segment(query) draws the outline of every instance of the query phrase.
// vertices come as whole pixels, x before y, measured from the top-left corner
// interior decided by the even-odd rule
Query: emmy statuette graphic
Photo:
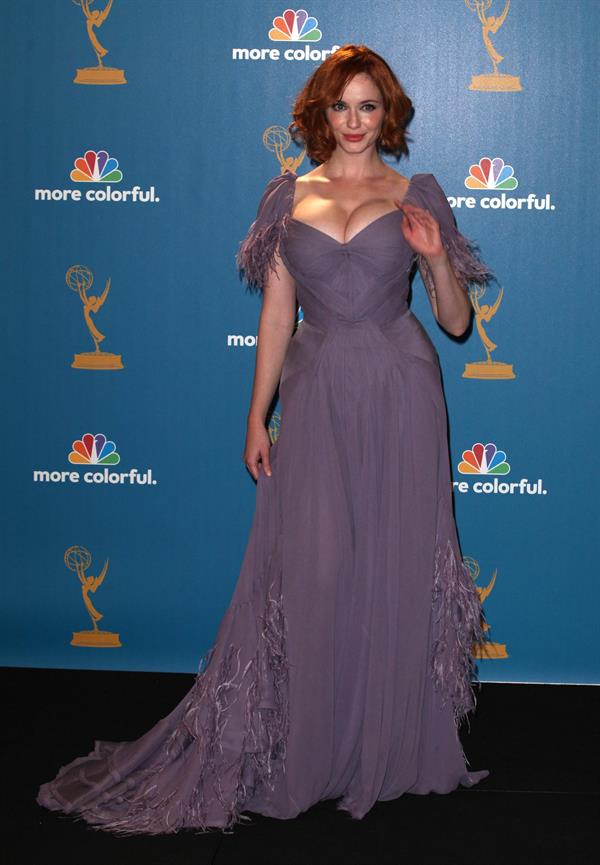
[[[493,92],[514,92],[521,91],[522,87],[518,76],[498,72],[498,67],[504,57],[495,50],[490,37],[496,34],[505,21],[510,5],[510,0],[505,0],[505,5],[499,17],[486,14],[492,6],[493,0],[465,0],[465,4],[469,10],[476,13],[482,27],[482,36],[484,45],[492,63],[493,69],[492,73],[473,75],[469,86],[470,90]]]
[[[502,644],[486,640],[472,646],[472,654],[474,658],[481,659],[504,659],[509,657],[506,647],[506,644]],[[475,587],[481,604],[483,604],[494,588],[497,576],[497,570],[495,570],[489,583],[485,588]],[[477,561],[470,557],[464,557],[463,561],[470,573],[473,580],[476,581],[480,573],[480,567]],[[490,626],[487,622],[483,622],[483,627],[484,633],[488,631]]]
[[[262,138],[263,144],[267,150],[275,153],[281,168],[281,174],[290,169],[295,173],[302,162],[306,152],[305,147],[297,157],[289,156],[285,156],[284,153],[289,147],[291,143],[291,137],[287,129],[281,126],[273,125],[265,130]]]
[[[78,69],[73,83],[92,85],[109,85],[126,84],[124,70],[103,65],[103,59],[109,51],[102,46],[97,37],[95,30],[100,28],[108,16],[112,6],[113,0],[109,0],[102,11],[91,8],[95,0],[72,0],[73,3],[81,8],[86,21],[87,34],[98,61],[98,66]]]
[[[485,286],[472,286],[469,291],[471,303],[475,313],[476,328],[484,346],[487,357],[485,361],[466,363],[462,377],[474,379],[494,380],[503,380],[516,378],[512,365],[507,363],[492,360],[491,354],[497,347],[488,336],[483,327],[483,322],[489,323],[499,308],[503,294],[502,286],[493,305],[481,304],[480,301],[486,290]]]
[[[267,428],[271,444],[275,443],[279,436],[281,421],[281,413],[275,410],[272,414]]]
[[[74,265],[67,270],[66,277],[66,284],[72,291],[77,292],[82,303],[85,321],[95,345],[95,351],[75,354],[71,367],[79,369],[98,370],[115,370],[123,368],[122,357],[116,354],[102,351],[99,346],[106,337],[97,329],[91,315],[97,313],[103,305],[108,295],[112,279],[108,278],[104,289],[101,295],[89,295],[88,292],[93,283],[93,274],[87,267],[80,265]]]
[[[73,632],[71,645],[80,647],[113,648],[121,646],[119,634],[98,629],[98,622],[103,618],[103,614],[96,610],[90,598],[90,593],[95,593],[102,583],[108,570],[108,559],[98,577],[91,575],[87,576],[86,572],[91,564],[91,553],[84,547],[74,545],[65,551],[64,560],[67,567],[76,573],[80,582],[83,600],[92,621],[93,630]]]

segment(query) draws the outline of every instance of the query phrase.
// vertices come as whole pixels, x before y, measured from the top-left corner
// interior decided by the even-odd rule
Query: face
[[[349,153],[359,153],[375,145],[384,121],[384,108],[381,92],[370,76],[365,73],[358,73],[346,86],[339,101],[326,108],[326,116],[338,147]]]

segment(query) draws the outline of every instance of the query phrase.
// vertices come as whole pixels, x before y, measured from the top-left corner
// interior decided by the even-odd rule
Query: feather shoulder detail
[[[484,285],[495,278],[493,272],[481,258],[480,251],[477,244],[459,231],[455,222],[454,215],[444,192],[432,174],[422,174],[421,179],[419,201],[438,220],[442,242],[447,253],[449,261],[458,280],[467,291],[472,283]],[[435,288],[432,274],[425,256],[417,255],[416,260],[427,288],[431,291]]]
[[[251,292],[262,292],[270,271],[275,271],[275,256],[280,242],[286,231],[293,203],[296,176],[293,172],[287,171],[270,179],[267,184],[258,206],[257,216],[250,226],[245,238],[241,241],[236,257],[236,263],[241,279],[245,281]]]

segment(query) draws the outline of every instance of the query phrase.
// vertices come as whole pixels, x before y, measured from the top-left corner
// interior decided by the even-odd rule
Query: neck
[[[347,153],[337,147],[333,152],[329,160],[321,166],[323,176],[332,179],[359,181],[381,176],[385,174],[388,169],[373,146],[367,152],[356,154]]]

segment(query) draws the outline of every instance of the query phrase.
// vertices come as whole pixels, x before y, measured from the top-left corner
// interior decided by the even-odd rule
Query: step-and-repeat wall
[[[454,495],[461,548],[479,590],[490,628],[479,670],[481,681],[600,683],[600,656],[596,650],[598,588],[598,317],[597,176],[594,158],[598,130],[597,43],[600,3],[585,0],[313,0],[303,8],[260,0],[21,0],[3,8],[3,389],[3,499],[1,663],[18,666],[193,671],[212,642],[234,589],[253,517],[255,484],[241,461],[255,358],[260,297],[244,291],[234,260],[267,181],[289,165],[300,174],[313,168],[287,132],[293,98],[316,65],[345,42],[365,43],[388,59],[415,105],[409,158],[396,166],[403,175],[432,171],[446,193],[461,231],[476,241],[498,281],[471,296],[475,324],[466,339],[453,340],[436,325],[418,274],[411,304],[439,351],[449,415]],[[269,427],[274,441],[280,420],[277,405]]]

